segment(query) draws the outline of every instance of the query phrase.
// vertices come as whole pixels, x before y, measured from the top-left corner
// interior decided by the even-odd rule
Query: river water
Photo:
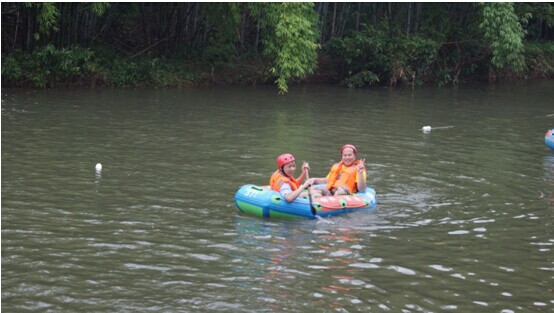
[[[290,93],[280,97],[273,87],[152,90],[53,90],[37,91],[2,89],[1,188],[2,309],[6,312],[504,312],[554,312],[554,153],[544,145],[544,133],[554,125],[554,80],[440,88],[350,90],[342,87],[312,85],[292,87]],[[368,168],[368,185],[376,189],[379,201],[375,210],[315,220],[263,219],[242,215],[233,204],[234,193],[243,183],[267,184],[277,155],[288,152],[310,163],[312,177],[323,176],[340,157],[339,148],[347,142],[356,145]],[[427,135],[420,130],[425,124],[434,127]],[[95,172],[96,162],[103,164],[102,172]]]

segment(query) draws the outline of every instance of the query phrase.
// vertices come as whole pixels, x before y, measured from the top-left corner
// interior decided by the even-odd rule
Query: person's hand
[[[358,165],[358,172],[361,173],[365,170],[365,159],[361,159],[359,164]]]
[[[312,179],[308,179],[304,184],[304,187],[307,188],[313,185],[314,181],[313,177]]]
[[[302,167],[302,171],[306,171],[310,170],[310,168],[309,163],[305,162],[303,162]]]

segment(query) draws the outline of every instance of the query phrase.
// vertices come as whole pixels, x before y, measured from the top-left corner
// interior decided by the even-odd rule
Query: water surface
[[[56,90],[35,91],[2,89],[2,307],[7,312],[216,312],[545,312],[554,310],[554,152],[544,146],[544,132],[554,126],[554,81],[438,88],[353,90],[327,86],[295,86],[287,96],[279,96],[273,87],[246,88],[228,87],[193,90]],[[266,184],[275,167],[276,156],[287,151],[311,164],[311,177],[325,175],[332,164],[340,159],[339,148],[347,142],[356,145],[368,168],[368,184],[376,189],[380,202],[373,212],[360,212],[319,221],[251,218],[238,212],[233,203],[234,192],[244,183]],[[421,126],[432,125],[432,133],[422,134]],[[95,163],[103,163],[103,171],[95,173]]]

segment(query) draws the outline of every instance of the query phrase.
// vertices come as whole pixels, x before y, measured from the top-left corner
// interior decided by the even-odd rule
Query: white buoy
[[[101,172],[102,170],[102,165],[101,163],[97,163],[95,167],[96,171],[97,172]]]
[[[427,133],[431,132],[432,127],[430,126],[426,126],[422,127],[422,129],[423,133]]]

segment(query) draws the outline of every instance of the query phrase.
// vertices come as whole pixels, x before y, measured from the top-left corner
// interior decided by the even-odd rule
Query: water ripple
[[[201,90],[3,91],[2,101],[2,304],[5,311],[86,312],[207,312],[216,311],[249,312],[435,312],[439,311],[488,312],[550,311],[554,306],[551,290],[554,268],[548,254],[552,252],[553,158],[541,142],[553,88],[550,83],[506,88],[500,85],[394,91],[293,86],[285,99],[267,88]],[[285,150],[310,163],[312,177],[324,176],[329,167],[340,158],[337,151],[345,137],[357,145],[367,164],[369,184],[377,189],[380,202],[376,210],[329,218],[330,224],[314,221],[268,220],[249,217],[237,212],[232,200],[235,192],[244,183],[266,184],[274,168],[274,157]],[[422,135],[421,125],[454,125]],[[354,116],[336,111],[337,105],[362,113]],[[103,163],[102,173],[96,173],[93,165]],[[335,125],[322,134],[319,125]],[[356,125],[357,135],[352,138],[352,125]]]

